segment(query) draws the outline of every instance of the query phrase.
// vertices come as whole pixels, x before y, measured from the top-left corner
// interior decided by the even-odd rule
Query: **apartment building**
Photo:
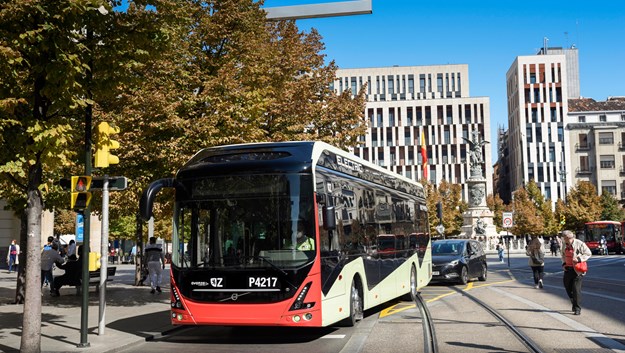
[[[570,99],[568,103],[569,109],[566,128],[570,140],[569,153],[571,157],[570,162],[567,166],[568,174],[574,177],[575,182],[581,180],[588,181],[595,185],[599,193],[608,192],[621,201],[625,202],[625,97],[610,97],[605,101],[596,101],[590,98]]]
[[[566,163],[570,160],[569,137],[565,130],[569,99],[579,97],[578,53],[576,48],[563,49],[544,47],[535,55],[517,57],[506,74],[508,115],[507,147],[508,147],[510,171],[509,175],[510,189],[513,192],[533,179],[546,197],[552,200],[554,206],[558,198],[564,199],[567,189],[572,185],[573,177]]]
[[[463,197],[467,201],[468,187],[465,182],[470,175],[467,153],[469,145],[465,139],[470,139],[473,131],[477,130],[482,138],[487,139],[490,134],[490,103],[488,97],[471,97],[469,93],[469,81],[468,64],[447,65],[367,68],[337,70],[337,76],[333,88],[338,93],[349,89],[354,95],[366,84],[367,103],[365,113],[369,126],[366,135],[361,137],[362,145],[352,151],[355,155],[415,180],[424,178],[423,161],[421,155],[421,133],[425,138],[425,147],[427,151],[427,180],[437,184],[444,179],[450,182],[463,185]],[[487,194],[492,193],[492,161],[490,145],[485,145],[482,152],[484,157],[483,169],[487,180]]]

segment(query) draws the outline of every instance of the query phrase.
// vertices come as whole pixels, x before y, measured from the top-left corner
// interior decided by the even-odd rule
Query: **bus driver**
[[[309,237],[304,234],[305,226],[303,222],[299,222],[296,235],[295,246],[292,245],[288,248],[304,251],[311,250],[315,250],[314,243],[314,239]]]

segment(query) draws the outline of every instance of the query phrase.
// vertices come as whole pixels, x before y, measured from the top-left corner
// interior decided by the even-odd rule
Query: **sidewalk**
[[[148,338],[173,328],[170,322],[170,312],[169,271],[167,267],[163,274],[163,294],[150,294],[150,286],[134,287],[134,265],[116,265],[116,274],[112,282],[107,283],[105,319],[105,327],[103,335],[98,335],[99,307],[99,292],[95,292],[95,287],[90,287],[87,340],[89,347],[77,348],[81,338],[81,305],[82,295],[77,296],[74,287],[62,287],[60,297],[50,297],[48,288],[43,287],[42,305],[41,352],[117,352],[144,341]],[[16,283],[16,273],[8,274],[6,268],[0,270],[0,345],[0,352],[19,352],[21,338],[23,305],[8,304],[14,302]],[[54,275],[60,275],[64,271],[56,269]]]

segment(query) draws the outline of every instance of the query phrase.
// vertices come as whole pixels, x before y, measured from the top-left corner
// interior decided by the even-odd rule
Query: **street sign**
[[[441,224],[439,224],[436,228],[437,232],[441,235],[443,235],[445,230],[445,227]]]
[[[123,176],[113,176],[108,178],[109,182],[108,187],[109,191],[119,191],[127,189],[128,179]],[[91,181],[90,190],[98,190],[102,189],[103,185],[103,181],[104,177],[97,177],[93,176]],[[71,186],[71,182],[69,178],[63,178],[59,180],[59,185],[64,189],[69,190]]]
[[[76,214],[75,239],[76,243],[82,243],[84,240],[84,217],[82,213],[78,213]]]
[[[502,217],[503,228],[511,228],[513,225],[513,213],[511,212],[503,212],[503,219]]]

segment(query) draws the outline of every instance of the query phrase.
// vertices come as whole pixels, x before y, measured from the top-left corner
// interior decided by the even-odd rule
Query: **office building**
[[[424,134],[427,153],[427,180],[437,184],[443,179],[463,186],[463,199],[467,200],[468,187],[465,182],[470,175],[467,153],[469,145],[465,139],[470,139],[474,130],[478,131],[480,136],[487,141],[490,134],[490,105],[488,97],[471,97],[469,93],[469,81],[468,64],[449,65],[366,68],[337,70],[337,76],[333,88],[338,93],[348,89],[355,95],[365,84],[367,97],[365,115],[369,125],[367,134],[361,137],[361,146],[354,149],[353,154],[415,180],[420,180],[424,177],[423,162],[421,155],[421,134]],[[487,194],[492,193],[492,163],[490,144],[483,147],[483,169],[487,182]]]
[[[578,55],[576,48],[563,49],[544,47],[535,55],[517,57],[506,74],[508,115],[507,147],[508,147],[510,171],[510,190],[513,192],[526,184],[533,178],[545,197],[552,200],[553,206],[559,198],[564,200],[566,191],[572,184],[572,176],[567,168],[567,163],[570,159],[568,136],[565,132],[566,118],[568,111],[568,100],[579,97]]]

